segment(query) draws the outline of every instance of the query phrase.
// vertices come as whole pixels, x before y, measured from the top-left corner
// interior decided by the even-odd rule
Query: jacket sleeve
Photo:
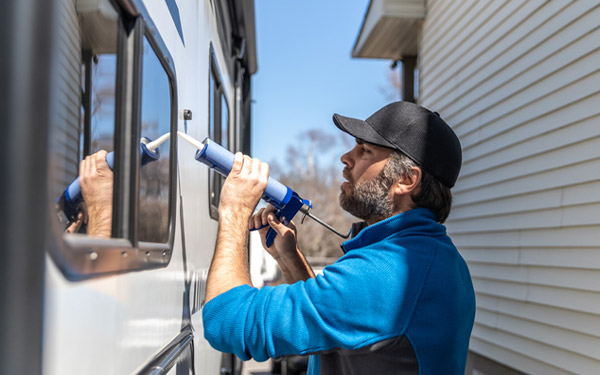
[[[336,348],[355,349],[404,333],[424,282],[431,256],[421,256],[417,262],[408,259],[405,249],[389,249],[383,248],[351,251],[335,263],[325,268],[323,274],[305,282],[258,289],[245,285],[237,287],[212,299],[203,308],[204,336],[214,348],[223,352],[234,353],[243,360],[253,358],[260,361],[289,354],[307,354]]]

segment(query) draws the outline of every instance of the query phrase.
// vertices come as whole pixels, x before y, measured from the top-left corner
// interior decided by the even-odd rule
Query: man
[[[265,188],[268,176],[268,165],[238,154],[221,193],[219,228],[215,253],[208,277],[206,303],[203,312],[205,338],[218,350],[234,353],[243,359],[253,358],[259,360],[293,354],[311,354],[308,374],[464,374],[469,339],[475,312],[474,291],[467,266],[447,235],[443,223],[449,214],[451,203],[450,189],[455,183],[461,166],[462,152],[457,136],[438,114],[411,103],[397,102],[384,107],[364,121],[334,114],[333,120],[337,127],[356,138],[356,146],[341,157],[346,181],[341,187],[340,200],[341,207],[365,222],[356,228],[355,236],[343,244],[345,255],[315,278],[296,244],[294,229],[285,227],[274,217],[270,208],[251,215]],[[267,223],[278,233],[273,246],[267,249],[277,260],[290,284],[275,287],[251,288],[245,248],[248,228],[257,228]]]

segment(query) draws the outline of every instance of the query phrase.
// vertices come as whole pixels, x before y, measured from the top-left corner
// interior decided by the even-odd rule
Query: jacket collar
[[[436,217],[429,209],[423,208],[416,208],[411,210],[400,213],[371,225],[367,226],[365,222],[361,222],[353,224],[352,229],[352,238],[342,243],[342,250],[346,252],[354,249],[361,248],[380,241],[397,234],[416,234],[421,233],[433,236],[446,234],[445,226],[438,223]]]

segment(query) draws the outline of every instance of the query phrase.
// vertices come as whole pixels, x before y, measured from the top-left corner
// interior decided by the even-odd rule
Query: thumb
[[[283,236],[286,232],[290,230],[290,229],[280,222],[273,214],[269,214],[267,217],[268,224],[278,233],[276,234]]]

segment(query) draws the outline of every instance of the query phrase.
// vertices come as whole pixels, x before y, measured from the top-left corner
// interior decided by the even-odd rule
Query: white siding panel
[[[520,212],[512,214],[500,215],[496,215],[484,218],[478,217],[472,219],[454,220],[448,225],[453,233],[471,233],[475,231],[484,231],[488,232],[497,231],[518,230],[542,228],[558,228],[570,226],[585,225],[593,224],[600,225],[600,204],[573,206],[541,211],[525,212]]]
[[[480,125],[472,120],[479,117],[481,121],[492,123],[494,119],[487,116],[502,117],[515,108],[528,107],[530,103],[540,100],[552,93],[568,90],[574,82],[592,80],[597,81],[597,73],[599,69],[597,64],[599,51],[594,51],[572,62],[551,74],[547,74],[544,79],[527,86],[520,90],[504,95],[491,95],[476,106],[473,102],[456,116],[452,117],[447,117],[448,121],[464,124],[461,128],[457,130],[460,135],[465,136],[478,129]],[[585,39],[589,42],[600,39],[600,28],[592,34],[595,38]],[[527,82],[523,79],[514,82]]]
[[[428,46],[424,46],[420,52],[420,56],[424,57],[435,52],[449,27],[455,22],[457,17],[461,14],[460,9],[469,3],[465,1],[441,1],[436,4],[435,8],[428,8],[429,16],[438,18],[440,22],[438,22],[424,26],[425,29],[429,29],[428,31],[431,38]]]
[[[511,163],[497,166],[490,165],[476,174],[473,173],[467,176],[461,176],[461,189],[465,190],[486,185],[533,174],[537,172],[545,171],[559,168],[593,160],[600,158],[600,136],[558,148],[553,149],[549,151],[525,157]],[[595,172],[595,176],[600,177],[600,172]],[[595,129],[592,134],[598,131]]]
[[[499,182],[486,184],[476,188],[461,189],[459,184],[457,184],[454,194],[455,199],[457,203],[462,204],[468,202],[475,202],[508,197],[528,193],[566,186],[594,181],[598,181],[598,174],[600,170],[600,160],[596,159],[590,161],[555,169],[538,172],[534,175],[521,177],[510,180],[506,180]]]
[[[495,58],[502,55],[502,51],[508,48],[507,43],[513,43],[514,38],[506,38],[506,34],[514,33],[513,29],[517,28],[532,14],[540,7],[544,5],[544,1],[536,0],[532,1],[520,0],[507,1],[505,6],[499,9],[488,22],[475,32],[480,38],[461,45],[460,54],[449,54],[446,59],[442,59],[432,62],[431,73],[423,72],[422,79],[422,88],[425,93],[432,92],[431,99],[434,104],[437,99],[435,95],[442,96],[446,94],[440,87],[446,80],[453,80],[459,85],[463,85],[466,80],[473,75],[478,74],[489,64],[493,63]],[[537,22],[524,23],[528,29],[536,26]],[[452,37],[455,33],[447,32],[445,37]],[[468,74],[461,67],[469,67]],[[455,61],[455,64],[448,64],[448,61]],[[524,34],[517,34],[517,39]],[[525,33],[530,30],[520,30]],[[423,62],[428,57],[423,56]],[[455,29],[457,33],[460,27]],[[438,108],[436,103],[434,107]]]
[[[596,124],[596,118],[600,110],[596,104],[600,101],[600,93],[596,93],[567,106],[563,106],[541,117],[531,120],[520,126],[513,127],[501,133],[497,134],[492,138],[478,143],[466,143],[464,137],[460,140],[463,144],[463,164],[466,168],[470,168],[471,163],[476,163],[482,157],[496,152],[503,151],[498,157],[507,161],[512,161],[515,157],[509,148],[524,145],[526,146],[535,142],[535,138],[543,136],[548,133],[567,126],[581,126],[580,124],[585,121],[591,120],[594,125]],[[552,143],[546,146],[546,150],[556,146]],[[483,168],[479,165],[479,169]]]
[[[596,181],[591,182],[585,183],[527,194],[488,201],[480,202],[469,204],[455,204],[452,210],[452,224],[458,220],[476,217],[489,217],[494,215],[498,215],[512,213],[517,211],[526,212],[566,206],[596,203],[600,203],[600,182]]]
[[[423,73],[423,92],[431,93],[428,103],[445,113],[449,100],[451,108],[462,108],[462,105],[455,105],[454,101],[480,86],[483,92],[488,92],[496,86],[507,82],[500,76],[504,70],[512,67],[513,71],[522,72],[541,62],[581,36],[585,31],[596,27],[596,23],[589,22],[596,16],[590,10],[599,5],[595,2],[541,1],[530,1],[512,13],[509,18],[500,18],[493,33],[487,36],[481,45],[473,46],[469,44],[464,46],[467,50],[466,54],[455,58],[456,64],[450,64],[453,70],[449,70],[447,74],[429,84],[427,76]],[[443,83],[454,80],[456,84],[452,90]],[[583,22],[573,22],[583,16]],[[447,64],[443,62],[439,63],[445,68]],[[432,66],[434,70],[443,67]],[[520,2],[510,1],[516,5]],[[437,102],[444,97],[445,101]]]
[[[498,329],[516,336],[528,339],[534,338],[541,343],[552,343],[555,348],[583,356],[592,358],[597,358],[600,354],[600,339],[590,336],[586,334],[576,333],[572,331],[543,324],[533,320],[527,320],[504,314],[482,309],[477,309],[478,325],[493,329]]]
[[[486,142],[486,146],[478,147],[477,151],[488,153],[481,155],[477,155],[473,152],[464,151],[470,157],[468,161],[464,163],[461,172],[462,179],[489,169],[507,164],[553,150],[556,144],[562,144],[563,147],[588,140],[600,136],[600,127],[597,126],[600,121],[600,114],[595,116],[560,127],[556,130],[551,130],[541,134],[536,134],[525,142],[523,141],[516,143],[510,144],[510,139],[507,139],[509,146],[503,147],[495,141],[500,137],[495,137],[492,142]],[[573,112],[570,107],[568,112]]]
[[[522,336],[509,334],[501,330],[495,329],[483,325],[475,324],[473,331],[477,337],[486,337],[488,343],[492,343],[498,347],[520,353],[526,352],[531,353],[530,358],[546,364],[548,367],[542,368],[538,367],[520,370],[533,374],[559,374],[563,373],[587,375],[597,375],[597,369],[600,368],[600,362],[592,358],[563,350],[563,349],[541,343]],[[575,358],[572,368],[565,368],[564,364],[567,363]]]
[[[455,233],[450,230],[450,235],[460,249],[461,246],[472,247],[483,247],[487,246],[502,247],[560,247],[564,248],[577,247],[593,247],[597,248],[600,241],[600,228],[597,226],[578,226],[573,227],[542,229],[537,229],[513,231],[496,231],[486,232],[474,230],[466,233]],[[447,223],[450,229],[451,222]]]
[[[53,151],[57,156],[54,161],[59,165],[52,166],[54,170],[59,172],[53,175],[55,179],[53,188],[55,197],[61,194],[66,186],[77,176],[78,160],[78,153],[77,146],[79,142],[78,138],[80,123],[80,112],[81,95],[80,76],[81,54],[79,27],[79,21],[76,13],[74,0],[61,0],[59,14],[60,20],[56,35],[58,53],[54,63],[58,73],[55,80],[50,84],[54,89],[54,94],[51,103],[51,121],[53,129],[51,142],[54,146]]]
[[[508,348],[500,346],[496,343],[492,343],[472,336],[471,341],[471,349],[476,352],[486,357],[496,359],[497,361],[526,373],[533,374],[572,375],[574,373],[562,370],[543,362],[535,360],[531,357],[524,357],[518,349]]]
[[[472,262],[470,266],[472,277],[477,278],[482,278],[533,285],[549,286],[570,289],[584,290],[594,292],[600,290],[600,273],[598,269],[590,269],[584,270],[573,268],[538,266],[528,266],[514,267],[514,265],[503,265]]]
[[[514,106],[511,110],[505,103],[501,103],[497,106],[492,107],[487,111],[470,120],[469,128],[476,124],[480,127],[470,129],[468,133],[458,134],[467,145],[478,143],[498,135],[515,127],[525,125],[529,122],[545,116],[551,116],[556,109],[562,108],[596,94],[600,83],[600,72],[596,72],[570,83],[559,91],[553,91],[548,94],[538,97],[524,105],[521,101],[510,101]],[[542,122],[537,130],[540,133],[546,131]]]
[[[471,351],[528,374],[598,374],[600,367],[600,62],[600,3],[596,1],[570,1],[514,0],[482,2],[472,0],[428,2],[428,12],[422,30],[419,60],[419,103],[438,112],[453,126],[463,145],[463,166],[461,175],[453,191],[454,206],[447,225],[448,231],[470,267],[477,297],[476,321],[471,340]]]
[[[554,287],[535,285],[527,285],[523,283],[482,278],[473,278],[474,284],[477,289],[478,295],[481,294],[524,302],[545,305],[549,308],[558,308],[596,315],[600,314],[600,309],[597,305],[596,301],[600,298],[600,293]]]
[[[462,123],[465,119],[473,116],[474,110],[483,111],[494,103],[517,93],[531,85],[545,78],[549,75],[592,53],[581,44],[589,44],[598,39],[598,27],[592,30],[577,23],[570,25],[567,31],[545,41],[521,59],[512,63],[496,74],[493,81],[496,85],[481,85],[472,90],[454,98],[451,111],[445,111],[449,103],[441,102],[438,108],[450,119]],[[536,59],[537,69],[532,69],[532,59]],[[593,69],[595,65],[587,66],[583,69]],[[447,102],[448,97],[444,97]],[[597,9],[594,13],[598,13]]]
[[[442,24],[444,27],[439,30],[438,43],[434,45],[428,50],[422,52],[422,57],[435,64],[441,58],[447,54],[447,52],[457,48],[456,43],[457,38],[453,38],[453,35],[446,32],[454,24],[462,24],[461,31],[463,37],[468,37],[471,33],[473,29],[477,28],[477,22],[469,24],[464,20],[477,20],[486,17],[480,13],[489,5],[489,2],[485,2],[470,0],[455,2],[454,6],[447,9],[446,13],[449,17],[448,21]],[[498,2],[493,8],[499,6],[503,2]]]
[[[554,267],[565,267],[585,270],[589,269],[596,270],[600,270],[600,253],[596,247],[572,247],[568,248],[562,247],[500,247],[499,246],[475,246],[471,247],[465,246],[461,246],[461,252],[465,257],[469,259],[470,264],[491,264],[516,265]]]
[[[485,310],[498,313],[499,314],[542,323],[549,326],[558,327],[571,331],[580,333],[589,337],[596,337],[600,336],[600,326],[596,325],[597,317],[593,314],[589,314],[566,309],[559,308],[542,305],[529,302],[525,303],[521,301],[513,300],[481,294],[477,294],[478,311]]]

